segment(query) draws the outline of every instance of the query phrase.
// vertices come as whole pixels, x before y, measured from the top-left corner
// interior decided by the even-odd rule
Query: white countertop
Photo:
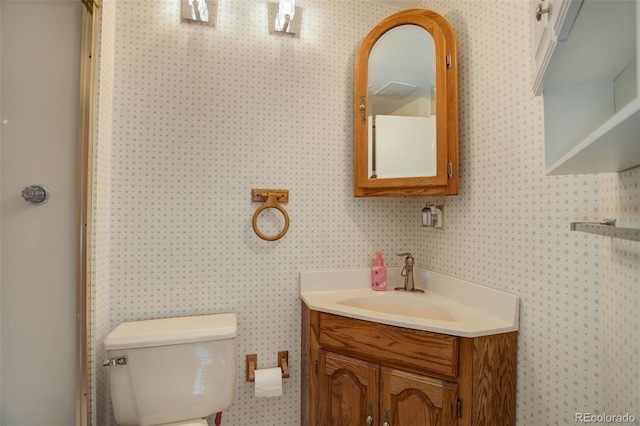
[[[304,271],[300,273],[300,295],[305,304],[312,310],[391,325],[464,337],[475,337],[517,331],[519,326],[519,296],[414,266],[415,287],[423,289],[426,293],[411,293],[394,291],[394,287],[402,287],[404,278],[400,276],[401,268],[388,268],[388,289],[385,293],[371,290],[371,269],[355,269],[312,271]],[[438,311],[444,310],[448,315],[431,318],[409,314],[388,313],[370,309],[365,309],[344,304],[345,300],[360,298],[376,301],[387,301],[400,298],[414,298],[410,301],[436,306]]]

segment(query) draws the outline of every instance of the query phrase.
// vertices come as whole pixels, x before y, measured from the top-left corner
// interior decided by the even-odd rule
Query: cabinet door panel
[[[394,426],[451,426],[457,424],[456,410],[457,396],[457,384],[382,367],[381,372],[381,413],[384,419]]]
[[[318,401],[318,425],[344,426],[353,426],[373,424],[378,425],[378,408],[379,368],[376,364],[326,352],[320,350],[319,363],[319,385],[320,389]],[[366,418],[371,416],[371,422]]]

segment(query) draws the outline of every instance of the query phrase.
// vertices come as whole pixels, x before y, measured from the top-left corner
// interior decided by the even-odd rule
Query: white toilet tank
[[[133,425],[147,426],[203,418],[224,410],[232,404],[235,389],[236,351],[237,322],[235,313],[218,314],[128,322],[121,323],[105,338],[104,345],[111,363],[109,367],[109,384],[115,419],[120,426]]]

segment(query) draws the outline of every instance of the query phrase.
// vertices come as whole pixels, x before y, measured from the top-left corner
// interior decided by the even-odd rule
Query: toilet
[[[116,422],[121,426],[207,426],[205,418],[227,409],[233,402],[235,388],[237,319],[234,312],[208,315],[125,322],[118,325],[103,341],[109,359],[104,365],[108,367],[110,392]]]

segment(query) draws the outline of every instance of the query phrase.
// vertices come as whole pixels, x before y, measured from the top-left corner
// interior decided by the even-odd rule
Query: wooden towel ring
[[[286,211],[278,201],[278,198],[284,197],[283,194],[272,192],[262,193],[259,196],[266,197],[266,200],[255,212],[252,219],[252,226],[257,236],[266,241],[275,241],[283,237],[287,233],[289,226],[289,217]],[[257,224],[257,220],[260,213],[269,208],[273,208],[279,210],[284,217],[285,222],[284,227],[281,232],[275,235],[268,236],[260,231]]]

